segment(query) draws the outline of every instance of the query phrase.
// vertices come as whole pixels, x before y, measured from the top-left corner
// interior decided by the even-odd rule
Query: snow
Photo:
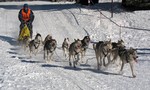
[[[116,4],[114,11],[115,12],[112,19],[109,10],[101,6],[101,4],[89,7],[90,6],[82,6],[75,4],[71,2],[57,2],[35,1],[30,2],[1,2],[0,5],[0,52],[1,56],[0,61],[0,90],[149,90],[150,88],[150,49],[150,24],[150,10],[143,11],[139,11],[127,12],[120,8],[119,4]],[[84,63],[82,63],[75,68],[69,66],[68,59],[65,59],[62,53],[61,45],[65,37],[69,37],[71,42],[76,38],[82,39],[86,35],[90,35],[92,41],[97,42],[97,41],[106,40],[112,39],[112,41],[118,41],[120,38],[124,40],[127,48],[132,47],[136,48],[138,52],[138,63],[135,63],[135,70],[137,77],[135,78],[131,78],[131,72],[130,68],[128,64],[125,65],[123,75],[116,75],[121,67],[119,66],[113,65],[107,68],[103,68],[101,71],[96,70],[96,60],[94,51],[91,43],[84,59]],[[50,63],[46,63],[43,57],[42,45],[40,50],[36,56],[33,55],[30,59],[28,52],[23,50],[23,48],[17,44],[17,39],[19,31],[19,27],[20,23],[18,19],[18,13],[20,9],[24,3],[28,3],[35,14],[35,19],[33,23],[33,36],[35,36],[37,32],[41,34],[44,40],[47,34],[51,34],[57,41],[58,45],[55,53],[53,57],[54,59]],[[101,11],[103,15],[100,15],[99,9]],[[101,0],[101,2],[105,3],[105,0]],[[106,3],[109,1],[107,0]]]

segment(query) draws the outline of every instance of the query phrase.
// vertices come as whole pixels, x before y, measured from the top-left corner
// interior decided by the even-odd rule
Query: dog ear
[[[136,51],[138,51],[132,47],[130,47],[130,52],[132,53]]]
[[[133,47],[130,47],[130,50],[134,50]]]
[[[124,42],[122,39],[120,41]]]
[[[57,41],[54,39],[55,44],[57,45]]]
[[[66,38],[64,38],[64,41],[66,41]]]
[[[67,37],[68,42],[69,40],[69,38]]]
[[[111,39],[110,38],[109,43],[111,43]]]

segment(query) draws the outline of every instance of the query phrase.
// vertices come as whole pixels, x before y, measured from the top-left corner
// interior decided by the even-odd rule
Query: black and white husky
[[[69,38],[65,38],[62,44],[63,55],[65,56],[65,59],[69,53],[69,49],[70,43],[69,42]]]
[[[130,66],[133,78],[137,77],[136,76],[134,72],[134,62],[137,62],[137,58],[138,58],[137,54],[137,50],[131,47],[129,48],[131,49],[126,49],[122,48],[124,49],[119,49],[119,55],[121,62],[122,60],[121,70],[120,68],[120,73],[121,75],[125,64],[128,63],[130,64]]]
[[[31,53],[34,53],[36,55],[38,51],[39,46],[42,44],[42,38],[41,34],[37,33],[35,39],[34,39],[29,42],[29,47],[30,55],[31,57]]]
[[[81,40],[78,39],[74,41],[74,42],[70,44],[69,51],[69,64],[71,67],[73,62],[73,67],[75,68],[79,60],[79,54],[81,53],[82,49],[82,44]]]
[[[90,37],[89,36],[85,36],[81,41],[82,45],[81,57],[81,61],[83,64],[83,61],[82,60],[85,55],[86,52],[90,43]]]
[[[44,59],[48,58],[47,59],[48,62],[50,58],[51,61],[52,59],[52,55],[53,55],[55,50],[57,46],[57,43],[55,39],[49,39],[51,40],[47,40],[44,45]]]

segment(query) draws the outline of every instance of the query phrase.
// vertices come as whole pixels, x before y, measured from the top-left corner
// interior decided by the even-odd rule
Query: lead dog
[[[125,48],[121,49],[120,47],[119,51],[119,55],[120,59],[122,62],[122,63],[121,67],[120,72],[122,72],[124,65],[124,64],[129,63],[130,65],[131,70],[133,78],[137,77],[136,76],[134,73],[134,67],[133,66],[134,62],[137,62],[137,58],[138,58],[136,49],[131,48],[129,49],[123,49]]]
[[[99,71],[100,67],[100,66],[104,65],[105,66],[106,66],[105,61],[106,56],[108,59],[108,64],[110,61],[110,54],[112,49],[112,45],[111,40],[109,41],[99,41],[98,43],[94,44],[93,43],[93,48],[94,48],[97,61],[97,68]],[[103,65],[102,63],[102,58],[103,60]]]
[[[117,44],[116,42],[112,42],[112,49],[117,48],[120,46],[124,46],[124,42],[121,38],[121,40],[118,40]]]
[[[52,56],[57,46],[57,43],[55,39],[49,39],[51,40],[47,40],[44,45],[44,59],[48,58],[47,59],[48,62],[50,58],[51,61],[52,60]],[[50,54],[50,55],[49,56],[49,54]]]
[[[79,59],[79,53],[81,53],[82,49],[82,45],[81,40],[78,39],[76,40],[72,43],[71,44],[69,48],[69,64],[71,67],[73,62],[74,69],[76,66],[74,66],[78,63]],[[72,61],[71,63],[71,58],[72,60]],[[77,57],[77,58],[76,59],[76,57]]]
[[[63,54],[65,57],[66,58],[69,52],[69,48],[70,44],[69,42],[69,38],[65,38],[62,45]]]
[[[112,42],[112,48],[111,55],[112,59],[111,62],[114,63],[117,59],[119,56],[119,49],[121,48],[125,48],[124,41],[122,40],[118,40],[117,44],[116,42]]]
[[[29,45],[30,57],[32,52],[33,53],[36,55],[38,51],[39,46],[40,46],[41,43],[42,45],[42,38],[41,34],[37,33],[35,37],[36,38],[30,41],[28,47]]]

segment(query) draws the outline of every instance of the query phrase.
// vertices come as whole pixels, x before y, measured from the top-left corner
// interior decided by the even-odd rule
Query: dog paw
[[[32,57],[30,54],[29,58],[31,59]]]
[[[84,63],[82,60],[81,63]]]
[[[77,65],[77,61],[72,62],[76,65]]]
[[[136,75],[133,75],[133,78],[136,78]]]
[[[105,66],[107,69],[111,63],[107,64]]]
[[[73,67],[76,68],[76,66]]]
[[[100,70],[103,71],[107,70],[106,69],[104,66],[100,66]]]
[[[46,63],[50,63],[47,59]]]
[[[72,66],[71,62],[69,62],[69,65]]]

